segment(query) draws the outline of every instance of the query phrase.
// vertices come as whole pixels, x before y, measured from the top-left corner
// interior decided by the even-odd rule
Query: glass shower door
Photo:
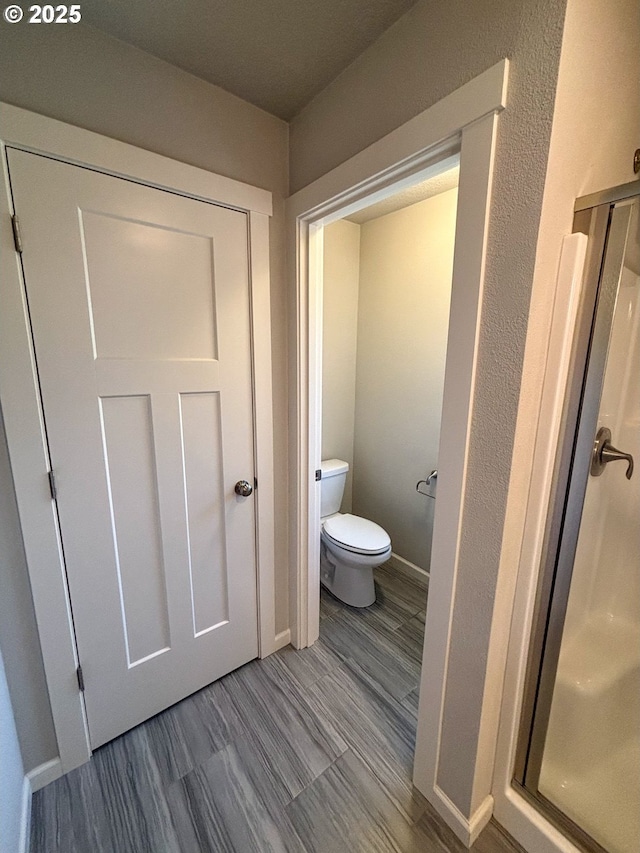
[[[606,243],[582,383],[576,428],[556,547],[528,753],[521,780],[526,788],[584,848],[612,853],[640,853],[640,471],[633,468],[640,460],[640,199],[611,205]]]

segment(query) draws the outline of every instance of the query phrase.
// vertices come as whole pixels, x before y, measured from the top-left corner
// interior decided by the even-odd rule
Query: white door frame
[[[91,754],[83,700],[76,681],[77,654],[55,505],[49,492],[48,475],[50,468],[20,257],[15,251],[11,220],[13,209],[5,148],[14,147],[182,195],[246,212],[248,216],[256,475],[259,486],[255,493],[259,655],[263,657],[275,651],[274,528],[273,444],[269,253],[269,218],[272,214],[272,193],[0,102],[0,141],[5,192],[0,192],[0,396],[46,678],[60,757],[59,772],[67,772],[88,760]]]
[[[431,578],[425,638],[429,651],[423,662],[419,712],[414,779],[417,787],[437,806],[463,838],[475,837],[490,817],[492,802],[487,790],[488,806],[476,820],[461,825],[462,816],[437,786],[439,742],[456,579],[468,451],[475,390],[475,371],[482,298],[497,118],[506,105],[508,61],[504,60],[289,198],[287,205],[288,230],[296,245],[290,245],[290,258],[294,263],[297,326],[296,395],[297,438],[292,501],[295,505],[292,557],[295,568],[291,589],[292,642],[298,649],[314,643],[319,633],[319,487],[314,478],[321,459],[322,235],[322,227],[445,168],[455,158],[461,158],[449,332],[438,468],[440,473],[434,523]]]

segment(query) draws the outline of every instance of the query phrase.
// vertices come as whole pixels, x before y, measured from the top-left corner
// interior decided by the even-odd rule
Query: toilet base
[[[367,607],[373,604],[376,599],[375,587],[373,575],[373,567],[369,566],[350,567],[332,560],[323,542],[321,549],[321,557],[320,576],[321,584],[333,594],[336,598],[353,607]]]

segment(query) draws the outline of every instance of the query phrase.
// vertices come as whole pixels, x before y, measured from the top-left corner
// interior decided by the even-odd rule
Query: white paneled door
[[[85,699],[91,746],[95,748],[258,655],[254,497],[235,494],[237,481],[254,482],[253,432],[247,214],[13,149],[9,153],[11,185],[22,234],[24,272],[44,414],[44,424],[57,491],[56,500],[78,649],[85,683]]]

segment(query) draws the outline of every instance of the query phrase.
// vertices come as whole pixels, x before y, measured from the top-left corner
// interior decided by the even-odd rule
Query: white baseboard
[[[429,800],[447,824],[467,847],[471,847],[492,817],[494,803],[493,796],[488,794],[470,818],[466,818],[444,792],[436,785]]]
[[[388,562],[399,572],[423,584],[428,584],[430,576],[429,572],[414,564],[402,557],[392,552]]]
[[[275,640],[275,651],[285,647],[291,643],[291,634],[290,629],[285,629],[287,630],[281,632],[276,635]]]
[[[27,773],[27,778],[29,781],[32,793],[36,792],[63,775],[61,762],[59,758],[55,758],[36,767]]]
[[[482,831],[490,821],[493,814],[494,806],[494,800],[493,796],[488,794],[471,817],[469,824],[470,839],[469,844],[471,845],[475,842]]]
[[[18,853],[29,853],[30,841],[31,812],[32,792],[31,784],[28,776],[25,776],[23,782],[21,810],[20,827],[20,832]]]

